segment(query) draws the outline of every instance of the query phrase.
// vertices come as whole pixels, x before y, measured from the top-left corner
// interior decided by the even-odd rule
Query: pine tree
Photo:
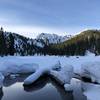
[[[15,51],[14,44],[14,38],[12,34],[9,34],[9,41],[10,39],[9,44],[9,53],[10,55],[14,55]]]
[[[3,29],[1,26],[0,33],[0,55],[2,56],[6,54],[6,46],[4,34]]]

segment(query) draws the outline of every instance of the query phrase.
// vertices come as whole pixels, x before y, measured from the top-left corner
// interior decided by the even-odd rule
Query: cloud
[[[76,1],[72,0],[0,0],[0,25],[5,26],[7,30],[17,32],[23,33],[27,35],[27,32],[31,33],[33,32],[37,33],[44,32],[63,34],[66,32],[71,33],[76,33],[83,29],[90,28],[99,27],[100,25],[100,15],[99,10],[100,12],[100,7],[99,5],[100,1],[98,0],[74,0]],[[36,33],[35,37],[37,35]]]

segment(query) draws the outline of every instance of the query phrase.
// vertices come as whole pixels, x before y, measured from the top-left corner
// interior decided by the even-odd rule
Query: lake
[[[7,77],[4,81],[4,87],[0,89],[0,100],[87,100],[85,96],[83,95],[82,90],[80,84],[80,82],[73,80],[74,91],[72,92],[66,92],[63,87],[59,85],[56,81],[51,78],[47,76],[44,76],[42,77],[33,84],[29,86],[23,86],[23,82],[26,77],[26,75],[20,75],[22,76],[18,76],[15,78]]]

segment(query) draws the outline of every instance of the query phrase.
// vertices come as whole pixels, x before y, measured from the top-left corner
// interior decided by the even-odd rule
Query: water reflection
[[[3,94],[3,90],[4,89],[0,88],[0,100],[2,100]]]
[[[76,89],[75,87],[74,92],[66,92],[63,87],[51,78],[47,76],[43,76],[39,79],[33,84],[29,86],[24,86],[22,85],[23,80],[27,77],[26,75],[22,75],[16,78],[12,79],[9,77],[7,77],[4,81],[4,89],[1,88],[0,91],[0,100],[24,100],[22,99],[27,100],[42,100],[40,99],[46,100],[44,99],[51,100],[55,100],[53,99],[62,100],[86,100],[86,98],[82,93],[82,91],[80,87],[81,86],[77,87],[75,85]],[[76,85],[79,85],[79,84],[76,83]],[[19,83],[20,83],[22,84],[18,84]]]
[[[32,92],[42,89],[44,86],[45,88],[45,85],[49,82],[48,78],[43,76],[44,77],[39,78],[34,84],[28,86],[24,86],[24,90],[27,92]]]
[[[37,91],[42,88],[48,84],[52,84],[56,89],[57,91],[60,95],[61,99],[59,100],[74,100],[73,97],[73,96],[72,92],[66,92],[63,87],[51,78],[47,76],[48,77],[44,76],[42,77],[36,82],[30,86],[24,86],[24,90],[28,92],[32,92]],[[49,98],[47,99],[49,100]]]
[[[28,73],[27,75],[21,74],[23,75],[18,76],[14,78],[9,77],[11,76],[6,77],[3,83],[4,87],[8,87],[18,82],[23,82],[28,75],[29,77]]]

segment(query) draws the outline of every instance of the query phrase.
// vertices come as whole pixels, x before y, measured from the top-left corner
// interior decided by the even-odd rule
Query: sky
[[[29,37],[33,38],[37,36],[38,34],[43,32],[46,33],[54,33],[60,35],[65,35],[70,34],[74,35],[80,32],[81,31],[88,29],[100,29],[100,0],[0,0],[0,26],[1,26],[7,31],[15,32],[23,35]]]

